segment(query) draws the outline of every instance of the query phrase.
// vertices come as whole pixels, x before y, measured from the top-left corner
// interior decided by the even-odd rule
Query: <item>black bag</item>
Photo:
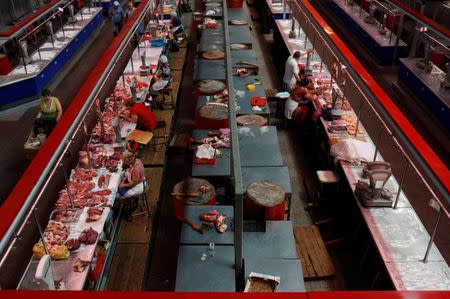
[[[177,52],[179,51],[179,47],[177,43],[173,40],[170,43],[169,50],[172,52]]]
[[[330,110],[329,109],[325,109],[326,108],[322,109],[322,110],[321,114],[324,119],[328,121],[332,121],[332,114]]]

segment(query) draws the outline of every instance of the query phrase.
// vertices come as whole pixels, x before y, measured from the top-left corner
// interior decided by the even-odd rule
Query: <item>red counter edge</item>
[[[25,291],[5,290],[0,292],[3,298],[23,298],[46,299],[60,298],[69,299],[79,299],[81,294],[86,299],[105,299],[118,298],[125,295],[129,299],[167,298],[174,299],[211,299],[212,294],[220,298],[264,298],[315,299],[359,299],[357,298],[371,299],[448,299],[450,295],[450,291],[415,291],[407,292],[385,291],[326,291],[320,292],[316,291],[292,293],[192,293],[160,292],[114,291]]]

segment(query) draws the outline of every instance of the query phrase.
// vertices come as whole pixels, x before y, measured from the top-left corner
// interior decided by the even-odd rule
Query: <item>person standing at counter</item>
[[[115,37],[116,35],[117,37],[118,32],[122,29],[124,13],[118,1],[114,1],[113,6],[111,9],[110,14],[112,18],[113,33]]]
[[[125,19],[129,19],[135,10],[135,6],[134,8],[133,3],[134,2],[130,1],[127,4],[127,6],[125,10],[124,15]]]
[[[290,94],[295,87],[297,83],[297,82],[301,80],[299,73],[300,72],[299,67],[300,57],[309,53],[313,51],[313,49],[308,49],[306,52],[302,53],[299,51],[295,51],[293,55],[288,57],[288,58],[285,64],[285,70],[283,78],[283,91],[288,91]]]
[[[124,167],[127,170],[122,181],[119,186],[118,193],[118,199],[124,200],[125,212],[125,217],[129,220],[132,212],[136,209],[138,204],[138,200],[137,196],[141,195],[145,190],[145,185],[144,166],[141,160],[137,158],[135,154],[127,151],[123,155],[122,159]]]
[[[50,90],[44,89],[41,94],[42,96],[39,106],[40,109],[38,113],[37,118],[34,122],[34,135],[36,136],[40,133],[45,133],[47,138],[53,130],[57,123],[61,117],[62,113],[62,107],[60,102],[58,98],[51,95]]]
[[[175,11],[172,11],[170,15],[171,20],[171,24],[172,28],[171,30],[174,36],[183,33],[184,29],[184,28],[180,19]]]
[[[287,91],[287,92],[291,93],[297,82],[300,79],[299,74],[299,65],[298,67],[299,61],[301,56],[300,51],[296,51],[292,56],[289,56],[285,64],[285,69],[283,79],[283,91]]]
[[[138,102],[131,98],[127,102],[127,106],[130,107],[130,121],[137,124],[136,128],[141,130],[148,131],[152,131],[156,128],[157,124],[157,119],[155,115],[150,111],[150,109],[143,104]]]

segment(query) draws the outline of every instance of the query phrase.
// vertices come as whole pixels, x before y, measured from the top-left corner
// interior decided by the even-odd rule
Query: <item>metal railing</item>
[[[236,117],[236,98],[233,83],[233,78],[231,54],[227,4],[226,0],[222,0],[225,46],[224,44],[226,68],[226,77],[228,92],[228,112],[229,116],[228,121],[230,130],[231,142],[231,153],[230,166],[232,178],[231,179],[234,190],[234,222],[234,234],[235,256],[235,268],[236,278],[240,278],[243,267],[242,263],[243,259],[243,250],[242,246],[243,242],[243,189],[242,182],[241,163],[239,147],[238,131]]]

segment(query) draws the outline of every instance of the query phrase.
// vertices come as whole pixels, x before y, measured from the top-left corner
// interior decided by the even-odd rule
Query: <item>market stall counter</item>
[[[283,166],[283,162],[279,146],[277,132],[275,126],[250,126],[246,127],[242,126],[238,128],[238,133],[240,149],[241,162],[241,166],[246,167],[282,166]]]
[[[201,221],[199,217],[202,214],[206,214],[213,210],[217,211],[220,215],[226,215],[225,223],[227,226],[226,231],[222,233],[218,232],[214,227],[207,230],[201,233],[192,229],[192,228],[189,224],[183,223],[181,231],[180,244],[187,245],[208,245],[211,243],[218,245],[234,245],[234,231],[233,226],[234,222],[233,211],[233,207],[231,206],[214,205],[208,206],[194,206],[186,206],[184,215],[185,219],[191,221],[198,225]]]
[[[207,80],[220,80],[225,81],[226,78],[225,65],[223,60],[213,60],[197,59],[194,63],[194,81]]]
[[[258,76],[247,76],[243,77],[233,76],[233,86],[235,90],[236,94],[236,99],[237,103],[236,114],[239,115],[244,115],[253,114],[260,115],[266,118],[268,118],[270,114],[270,110],[265,94],[260,77]],[[255,90],[250,91],[247,87],[248,84],[252,84],[255,85]],[[255,98],[260,98],[264,103],[258,103],[254,100],[252,104],[252,99],[257,99]]]
[[[235,262],[234,253],[234,246],[216,245],[212,248],[207,245],[183,245],[179,247],[178,263],[175,290],[177,292],[236,292],[236,284],[234,264]]]
[[[433,64],[433,69],[428,73],[423,69],[418,67],[417,64],[422,58],[400,58],[399,80],[400,84],[406,87],[409,91],[413,93],[416,98],[431,111],[438,120],[450,131],[450,88],[445,88],[441,86],[446,74]]]
[[[230,42],[232,44],[242,44],[247,45],[250,49],[252,45],[251,35],[250,31],[247,27],[237,26],[229,26]],[[202,32],[201,40],[200,45],[204,44],[206,42],[215,44],[219,43],[220,44],[224,44],[224,34],[223,30],[217,29],[212,30],[208,29]]]
[[[243,236],[243,253],[244,259],[255,257],[271,259],[284,259],[295,262],[297,259],[296,247],[293,233],[293,229],[291,221],[265,221],[265,231],[244,231]]]
[[[288,19],[290,18],[290,11],[287,5],[282,1],[265,0],[266,6],[266,7],[270,12],[272,18],[276,20],[283,19],[285,18]]]
[[[276,127],[270,126],[251,126],[245,127],[243,126],[238,128],[238,135],[240,147],[240,153],[242,161],[241,165],[244,167],[282,167],[283,163],[277,137]],[[215,160],[213,164],[203,164],[193,163],[192,170],[192,176],[197,177],[230,177],[230,161],[231,149],[220,147],[221,155],[215,155]],[[200,140],[208,137],[208,130],[194,130],[192,137],[195,139]],[[195,150],[195,145],[191,147]]]
[[[328,0],[323,2],[336,14],[336,16],[340,19],[356,34],[362,45],[364,45],[375,57],[380,63],[392,63],[397,38],[395,34],[388,30],[384,34],[380,33],[380,25],[378,21],[374,21],[374,24],[369,24],[364,20],[368,19],[369,13],[357,5],[347,5],[345,0]],[[399,40],[398,49],[399,58],[400,57],[406,54],[406,44],[401,40]]]
[[[202,14],[206,17],[217,19],[219,19],[223,18],[223,8],[221,7],[206,7],[205,12]]]
[[[244,67],[242,66],[244,65],[240,62],[247,62],[256,65],[258,64],[256,52],[251,50],[236,50],[231,52],[231,58],[232,68]]]
[[[198,47],[197,52],[202,53],[200,52],[215,51],[219,51],[223,52],[224,50],[224,42],[220,43],[216,43],[212,42],[207,39],[204,39],[202,38],[199,43]]]
[[[248,21],[248,16],[244,10],[240,8],[228,8],[227,12],[228,14],[228,21],[237,20],[241,20]],[[232,23],[231,25],[233,25]]]
[[[257,180],[264,180],[272,182],[282,187],[287,197],[290,198],[292,195],[292,190],[290,182],[289,173],[288,167],[241,167],[242,177],[242,184],[245,189],[248,185]]]
[[[282,259],[260,258],[256,256],[245,258],[245,276],[246,280],[252,272],[278,277],[280,278],[280,282],[275,292],[304,292],[305,288],[303,276],[301,263],[299,260],[287,259]]]
[[[67,62],[71,60],[77,52],[102,24],[103,19],[100,8],[83,8],[75,17],[76,22],[71,24],[64,24],[63,28],[54,34],[53,38],[39,47],[34,53],[30,53],[28,62],[24,65],[26,58],[8,74],[4,76],[0,76],[0,106],[11,104],[22,99],[34,97],[55,78],[58,73]]]

